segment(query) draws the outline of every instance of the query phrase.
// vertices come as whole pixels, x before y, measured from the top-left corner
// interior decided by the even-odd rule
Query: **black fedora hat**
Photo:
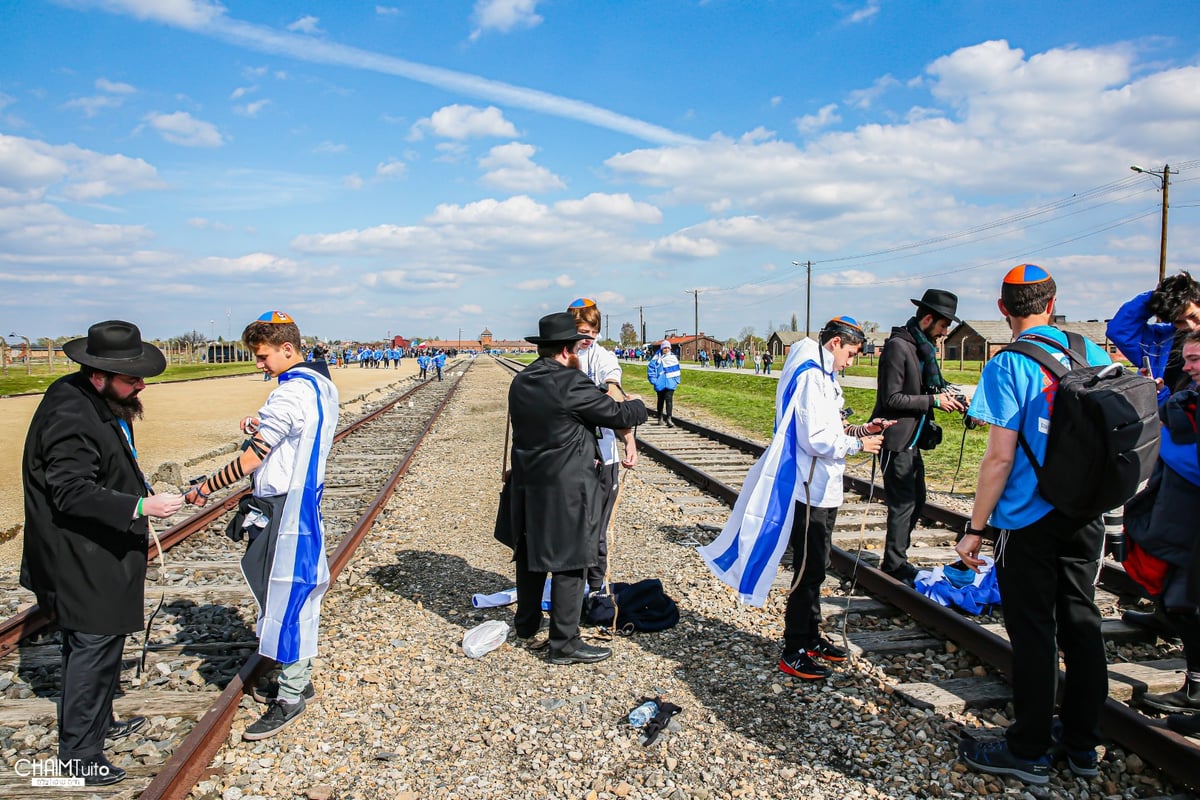
[[[920,300],[910,299],[914,305],[928,309],[941,317],[947,318],[956,323],[961,323],[960,319],[956,316],[958,299],[955,294],[945,290],[933,289],[927,289]]]
[[[125,321],[111,320],[94,324],[89,328],[87,337],[71,340],[63,345],[63,352],[73,361],[102,371],[139,377],[152,377],[165,371],[166,363],[164,355],[157,347],[143,342],[137,326]]]
[[[584,334],[577,333],[574,315],[567,312],[557,312],[542,317],[539,321],[539,335],[525,337],[526,341],[539,345],[544,344],[567,343],[594,338]]]

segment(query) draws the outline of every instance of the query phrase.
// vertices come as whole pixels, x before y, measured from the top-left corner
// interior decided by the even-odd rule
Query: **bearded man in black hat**
[[[949,291],[929,288],[919,300],[910,300],[918,309],[905,325],[893,328],[880,356],[877,379],[877,399],[871,418],[893,419],[897,422],[885,431],[881,454],[888,519],[882,570],[901,582],[912,584],[917,572],[907,559],[907,550],[926,498],[925,472],[921,450],[935,448],[940,441],[940,431],[934,420],[934,411],[963,412],[965,407],[948,388],[937,361],[937,344],[947,333],[951,324],[960,321],[956,315],[958,297]]]
[[[42,610],[55,618],[62,631],[62,698],[58,709],[59,757],[68,772],[91,786],[112,784],[124,779],[125,771],[109,763],[103,752],[104,739],[128,736],[147,722],[143,716],[116,722],[111,707],[119,682],[124,636],[142,628],[144,583],[147,563],[148,517],[168,517],[182,506],[179,494],[153,494],[138,464],[132,423],[141,417],[143,379],[163,373],[166,359],[157,348],[142,341],[138,327],[125,321],[106,321],[91,326],[87,337],[65,343],[64,354],[81,365],[79,370],[54,382],[47,390],[30,424],[22,458],[25,518],[20,584],[34,592]]]
[[[526,640],[539,632],[542,619],[541,601],[547,572],[551,574],[550,661],[555,664],[593,663],[610,657],[611,649],[583,644],[578,631],[588,568],[596,564],[604,501],[603,462],[599,448],[599,428],[626,429],[646,422],[648,412],[640,398],[632,394],[623,402],[615,401],[578,369],[577,343],[593,337],[577,333],[575,318],[565,311],[543,317],[539,322],[539,335],[525,338],[536,345],[539,358],[514,378],[509,391],[509,411],[512,423],[511,521],[516,569],[517,603],[514,625],[517,636]]]

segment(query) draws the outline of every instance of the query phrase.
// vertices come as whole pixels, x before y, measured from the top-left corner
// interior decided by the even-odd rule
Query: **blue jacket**
[[[1162,378],[1166,369],[1176,331],[1172,323],[1155,323],[1149,321],[1152,315],[1149,310],[1149,304],[1153,291],[1146,291],[1122,305],[1107,325],[1106,336],[1137,369],[1143,367],[1143,357],[1149,357],[1152,377]],[[1157,397],[1160,405],[1170,396],[1171,388],[1164,386]]]
[[[681,368],[677,358],[672,354],[665,357],[660,354],[656,354],[647,365],[647,378],[656,391],[673,390],[677,388],[681,379]]]

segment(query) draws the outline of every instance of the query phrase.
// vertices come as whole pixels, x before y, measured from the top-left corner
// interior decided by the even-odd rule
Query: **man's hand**
[[[637,394],[627,394],[624,401],[643,401],[642,396]]]
[[[259,419],[255,417],[250,416],[242,419],[239,426],[242,433],[249,435],[256,433],[259,429],[261,423]]]
[[[966,410],[966,406],[958,401],[952,392],[946,391],[939,395],[938,409],[950,412],[962,412]]]
[[[896,420],[892,420],[877,418],[867,423],[865,427],[866,432],[873,435],[881,433],[896,423]]]
[[[172,515],[181,508],[184,499],[180,494],[157,494],[142,498],[141,506],[144,516],[152,516],[158,518],[164,518]]]
[[[882,435],[877,434],[861,438],[862,447],[863,451],[875,454],[879,453],[882,447],[883,439]]]
[[[966,534],[955,546],[955,551],[959,556],[963,563],[975,572],[979,572],[978,568],[986,563],[983,559],[978,557],[978,553],[982,543],[982,537],[977,534]]]

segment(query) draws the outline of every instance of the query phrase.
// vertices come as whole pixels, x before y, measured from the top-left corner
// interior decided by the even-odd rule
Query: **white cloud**
[[[240,105],[235,105],[234,110],[236,114],[252,118],[256,117],[263,108],[270,104],[270,99],[263,99]]]
[[[206,121],[196,119],[186,112],[179,111],[170,114],[154,113],[147,115],[145,119],[166,141],[183,146],[194,147],[218,147],[224,144],[224,138],[215,125]]]
[[[208,257],[200,260],[200,274],[237,277],[242,276],[257,276],[268,275],[276,277],[296,277],[302,274],[312,275],[310,267],[294,260],[268,253],[258,252],[236,257]]]
[[[487,171],[481,180],[488,185],[514,192],[542,192],[566,188],[566,184],[549,170],[533,162],[532,157],[536,150],[532,145],[514,142],[509,144],[493,147],[487,156],[480,158],[478,164]]]
[[[120,107],[123,103],[123,97],[108,95],[96,95],[87,97],[75,98],[63,104],[62,108],[77,109],[82,110],[86,118],[94,118],[101,110]]]
[[[477,0],[472,16],[475,27],[469,36],[472,41],[477,40],[485,33],[494,31],[504,33],[520,28],[534,28],[544,20],[536,11],[538,0]]]
[[[401,13],[401,9],[397,7],[376,5],[375,10],[376,14],[380,16],[397,16]]]
[[[111,10],[129,13],[138,18],[188,28],[203,28],[225,14],[225,8],[218,3],[207,0],[97,0],[98,4]]]
[[[311,15],[307,15],[300,18],[286,26],[287,30],[295,32],[300,32],[311,35],[319,34],[324,32],[319,26],[319,18]]]
[[[482,306],[477,304],[465,304],[459,307],[459,312],[465,314],[477,315],[482,314],[484,310]]]
[[[541,278],[522,281],[516,284],[517,289],[525,291],[541,291],[552,287],[565,288],[569,288],[575,285],[575,280],[566,274],[561,274],[553,278]]]
[[[580,101],[469,74],[412,62],[386,55],[286,32],[227,17],[222,6],[197,0],[97,0],[107,9],[188,29],[255,51],[290,57],[307,62],[338,65],[401,77],[469,96],[558,116],[617,131],[648,141],[667,143],[693,142],[693,137]],[[247,71],[247,76],[258,77],[267,72]]]
[[[248,86],[244,87],[237,87],[230,95],[230,99],[233,100],[239,99],[245,95],[256,91],[258,87],[256,86]]]
[[[389,159],[388,161],[379,163],[376,168],[375,174],[377,178],[384,179],[398,179],[404,177],[406,170],[406,166],[405,162],[395,159]]]
[[[143,160],[116,154],[104,154],[71,145],[52,145],[41,141],[0,134],[0,198],[0,203],[9,202],[17,203],[38,200],[54,190],[74,200],[91,200],[141,190],[164,188],[155,168]]]
[[[474,106],[454,104],[437,110],[430,117],[421,119],[412,126],[411,138],[420,140],[425,132],[441,137],[459,140],[476,137],[495,137],[513,138],[519,135],[514,125],[504,118],[503,112],[494,106],[481,109]]]
[[[95,86],[98,90],[112,94],[131,94],[137,91],[132,85],[121,82],[114,82],[104,78],[98,78],[95,82]]]
[[[346,175],[343,179],[343,186],[348,189],[358,191],[365,185],[363,179],[357,174]]]
[[[880,10],[881,0],[868,0],[867,4],[863,7],[854,11],[844,18],[844,23],[853,24],[869,20],[877,15]]]
[[[841,117],[837,114],[837,104],[828,104],[820,109],[816,115],[805,115],[795,121],[797,129],[802,135],[807,135],[830,126],[841,121]]]
[[[870,88],[852,91],[847,95],[846,102],[849,106],[863,110],[869,109],[884,93],[890,89],[901,85],[899,81],[890,75],[886,75],[876,79]]]
[[[324,154],[328,154],[341,153],[347,151],[347,145],[326,140],[313,148],[313,153]]]

